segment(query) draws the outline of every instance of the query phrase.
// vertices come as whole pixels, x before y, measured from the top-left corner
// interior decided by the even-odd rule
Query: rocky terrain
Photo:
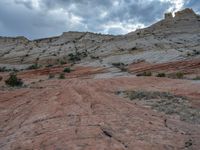
[[[171,14],[166,14],[164,19],[153,25],[147,28],[138,30],[129,34],[120,36],[104,35],[97,34],[86,32],[87,33],[77,32],[67,32],[58,37],[55,37],[30,41],[24,37],[9,38],[1,37],[0,40],[0,64],[23,64],[25,65],[38,63],[39,64],[58,64],[62,61],[69,62],[70,58],[69,54],[79,55],[79,59],[74,60],[79,63],[83,62],[87,62],[94,65],[105,64],[109,64],[118,61],[126,63],[131,63],[141,59],[150,62],[158,63],[190,58],[191,57],[199,58],[200,26],[200,16],[196,14],[190,9],[186,9],[176,13],[174,18]]]
[[[162,150],[199,150],[200,146],[200,16],[190,9],[185,9],[176,13],[174,17],[169,13],[165,14],[165,18],[149,27],[137,30],[128,34],[119,36],[95,34],[96,33],[68,32],[64,33],[60,36],[43,39],[29,40],[24,37],[0,37],[0,149],[5,150],[28,149],[85,150]],[[21,86],[11,86],[8,81],[14,82]],[[17,79],[11,75],[16,75]]]

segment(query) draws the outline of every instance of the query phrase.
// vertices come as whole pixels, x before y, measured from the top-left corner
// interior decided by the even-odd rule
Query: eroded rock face
[[[199,16],[196,14],[195,13],[192,9],[187,8],[181,11],[176,12],[175,14],[175,18],[179,19],[183,19],[188,18],[189,19],[194,18]]]
[[[172,14],[173,13],[166,13],[165,16],[165,20],[169,20],[174,19],[178,20],[183,19],[192,19],[199,18],[199,14],[198,16],[192,9],[187,8],[181,11],[176,12],[174,18]]]
[[[173,19],[172,13],[166,13],[165,16],[165,20],[169,20]]]
[[[200,47],[199,43],[200,39],[200,19],[199,15],[195,14],[193,10],[189,9],[184,10],[176,13],[174,18],[171,13],[166,14],[164,19],[153,25],[147,28],[135,31],[125,35],[117,36],[96,34],[87,32],[67,32],[62,34],[61,36],[43,39],[34,40],[32,41],[28,40],[23,37],[13,38],[0,38],[0,64],[33,64],[37,63],[46,65],[51,64],[58,64],[61,62],[70,62],[71,57],[76,55],[79,57],[74,63],[86,63],[95,65],[95,66],[111,64],[116,61],[121,61],[128,64],[139,60],[146,60],[147,62],[156,63],[172,61],[191,58],[199,58]]]

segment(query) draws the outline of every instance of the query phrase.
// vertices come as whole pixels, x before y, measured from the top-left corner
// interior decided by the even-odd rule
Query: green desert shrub
[[[137,74],[136,76],[152,76],[152,73],[149,71],[145,71],[145,72]]]
[[[90,58],[93,59],[99,59],[99,56],[96,56],[90,55]]]
[[[64,73],[60,73],[59,78],[60,79],[65,79],[65,74]]]
[[[70,73],[71,71],[71,69],[67,67],[68,68],[64,68],[63,72]]]
[[[61,60],[60,63],[62,65],[67,64],[67,62],[63,60]]]
[[[179,72],[176,73],[176,78],[181,79],[183,78],[184,74],[185,73]]]
[[[37,69],[39,68],[39,65],[38,64],[34,64],[30,66],[26,69],[30,70]]]
[[[75,54],[71,53],[68,55],[70,61],[74,62],[82,60],[81,59],[80,54],[78,53]]]
[[[87,49],[86,51],[82,52],[71,53],[68,55],[69,59],[69,61],[75,62],[79,61],[83,58],[87,57],[88,55]]]
[[[160,99],[166,98],[171,99],[169,98],[173,98],[173,95],[167,92],[163,92],[155,91],[151,92],[153,91],[127,91],[129,92],[125,92],[130,99],[132,100],[137,99],[142,100],[142,99],[146,100],[153,99],[162,98]]]
[[[119,62],[115,62],[117,63],[112,63],[113,66],[120,69],[122,72],[126,72],[128,69],[127,68],[127,64],[126,64]]]
[[[4,67],[0,67],[0,72],[5,72],[6,70],[6,68]]]
[[[48,67],[47,68],[53,67],[53,64],[49,64],[44,67]]]
[[[5,82],[6,84],[13,87],[18,86],[22,86],[23,85],[23,81],[17,77],[17,75],[13,73],[11,73],[9,77]]]
[[[47,78],[52,79],[56,76],[53,74],[49,74],[49,77]]]
[[[0,67],[0,72],[5,72],[12,71],[12,69],[8,69],[5,67]]]
[[[166,77],[166,74],[164,73],[159,73],[155,76],[160,77]]]
[[[115,62],[117,63],[112,63],[112,65],[119,68],[119,67],[124,66],[125,66],[125,64],[120,62]]]
[[[200,80],[200,76],[195,76],[197,77],[193,78],[193,80]]]

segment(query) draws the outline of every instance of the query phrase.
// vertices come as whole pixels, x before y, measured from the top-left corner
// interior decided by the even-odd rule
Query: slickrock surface
[[[0,91],[0,105],[1,109],[0,124],[1,128],[0,137],[0,145],[1,149],[79,149],[87,150],[100,149],[128,149],[133,150],[144,149],[197,149],[200,147],[200,126],[197,124],[192,124],[179,120],[179,116],[168,115],[155,111],[142,105],[139,105],[115,94],[116,91],[123,90],[136,90],[167,91],[176,94],[189,97],[192,99],[199,98],[199,94],[200,84],[195,84],[188,81],[155,78],[153,77],[142,78],[135,77],[125,78],[101,79],[97,80],[89,79],[83,79],[50,80],[39,83],[29,88],[14,89]],[[200,102],[197,106],[200,108]]]

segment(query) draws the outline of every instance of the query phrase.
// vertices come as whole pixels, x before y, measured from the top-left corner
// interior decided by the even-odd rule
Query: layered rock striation
[[[94,65],[101,65],[110,64],[116,61],[122,61],[125,63],[131,63],[142,59],[150,62],[154,62],[158,63],[161,62],[174,61],[182,59],[187,59],[193,57],[198,58],[194,51],[200,52],[200,16],[196,14],[192,9],[186,9],[175,13],[174,18],[171,12],[166,14],[164,19],[147,28],[138,30],[125,35],[118,36],[97,34],[86,32],[65,32],[60,36],[42,39],[32,40],[34,41],[29,40],[24,37],[8,38],[10,37],[0,37],[0,64],[35,64],[35,63],[48,65],[49,64],[59,64],[61,61],[70,62],[70,56],[77,55],[81,57],[74,63],[83,63],[87,62],[89,63],[93,62]]]

